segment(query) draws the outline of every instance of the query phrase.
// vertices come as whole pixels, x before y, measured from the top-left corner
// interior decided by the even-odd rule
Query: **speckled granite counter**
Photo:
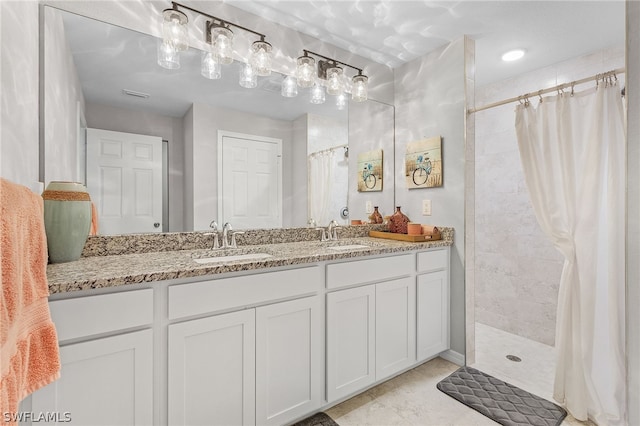
[[[311,241],[303,241],[273,244],[241,246],[237,249],[217,250],[213,251],[205,249],[169,251],[130,254],[84,257],[77,261],[66,263],[48,265],[47,274],[51,294],[173,279],[195,277],[232,272],[254,270],[265,268],[295,265],[389,253],[401,252],[436,247],[450,246],[453,242],[453,228],[442,229],[443,240],[421,243],[412,243],[365,237],[349,238],[329,242]],[[193,259],[224,255],[235,255],[248,253],[264,253],[272,256],[266,259],[230,261],[200,264]],[[333,250],[332,246],[353,244],[366,245],[366,248],[346,250]]]

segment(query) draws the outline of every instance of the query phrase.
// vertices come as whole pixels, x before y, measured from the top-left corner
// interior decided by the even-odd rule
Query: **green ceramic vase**
[[[44,204],[44,217],[49,259],[49,263],[59,263],[73,261],[79,259],[89,234],[92,210],[90,197],[85,186],[80,183],[52,181],[47,187],[43,194]]]

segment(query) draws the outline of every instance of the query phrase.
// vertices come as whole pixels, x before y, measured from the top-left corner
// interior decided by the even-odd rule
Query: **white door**
[[[315,296],[256,308],[256,425],[278,425],[290,423],[294,420],[318,409],[321,405],[321,391],[323,371],[321,367],[321,317],[319,296]]]
[[[158,137],[94,129],[87,129],[87,187],[98,212],[100,234],[111,235],[127,233],[162,232],[162,139]]]
[[[351,289],[338,291],[327,294],[327,397],[329,403],[349,395],[375,382],[375,284]]]
[[[417,283],[417,352],[418,362],[427,359],[449,349],[449,292],[447,276],[447,271],[439,271],[418,276]]]
[[[382,283],[376,285],[376,380],[378,381],[411,366],[415,363],[416,353],[415,281],[408,277]]]
[[[32,397],[32,413],[58,413],[59,418],[65,420],[59,424],[81,425],[85,426],[94,425],[122,426],[127,425],[153,425],[153,334],[151,329],[64,346],[60,348],[62,367],[60,379],[34,393]],[[69,421],[63,417],[68,412]]]
[[[226,425],[255,425],[255,309],[242,311],[169,325],[168,330],[168,413],[169,425]]]
[[[236,229],[267,228],[282,227],[282,164],[281,159],[282,141],[277,139],[227,132],[219,132],[218,173],[219,186],[218,198],[219,222],[230,222]]]

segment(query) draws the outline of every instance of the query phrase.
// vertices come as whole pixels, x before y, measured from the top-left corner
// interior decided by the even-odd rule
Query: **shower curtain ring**
[[[575,82],[572,82],[571,85],[571,89],[570,96],[574,97],[572,96],[574,96],[574,92]]]
[[[543,103],[543,99],[541,95],[542,91],[541,89],[539,92],[538,90],[539,102],[539,103]]]

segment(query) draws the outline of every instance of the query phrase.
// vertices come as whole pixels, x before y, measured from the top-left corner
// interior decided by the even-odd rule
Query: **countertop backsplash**
[[[208,234],[212,231],[203,231],[199,232],[161,233],[136,234],[105,236],[90,236],[87,241],[81,257],[118,255],[183,250],[190,250],[205,249],[211,247],[213,236]],[[314,228],[308,227],[299,227],[297,228],[263,229],[242,230],[245,234],[237,234],[236,239],[238,247],[250,245],[272,244],[320,240],[320,232]],[[337,231],[339,239],[363,237],[368,235],[370,230],[386,231],[386,225],[357,225],[355,226],[341,226]],[[222,238],[222,232],[219,232],[219,237]]]

